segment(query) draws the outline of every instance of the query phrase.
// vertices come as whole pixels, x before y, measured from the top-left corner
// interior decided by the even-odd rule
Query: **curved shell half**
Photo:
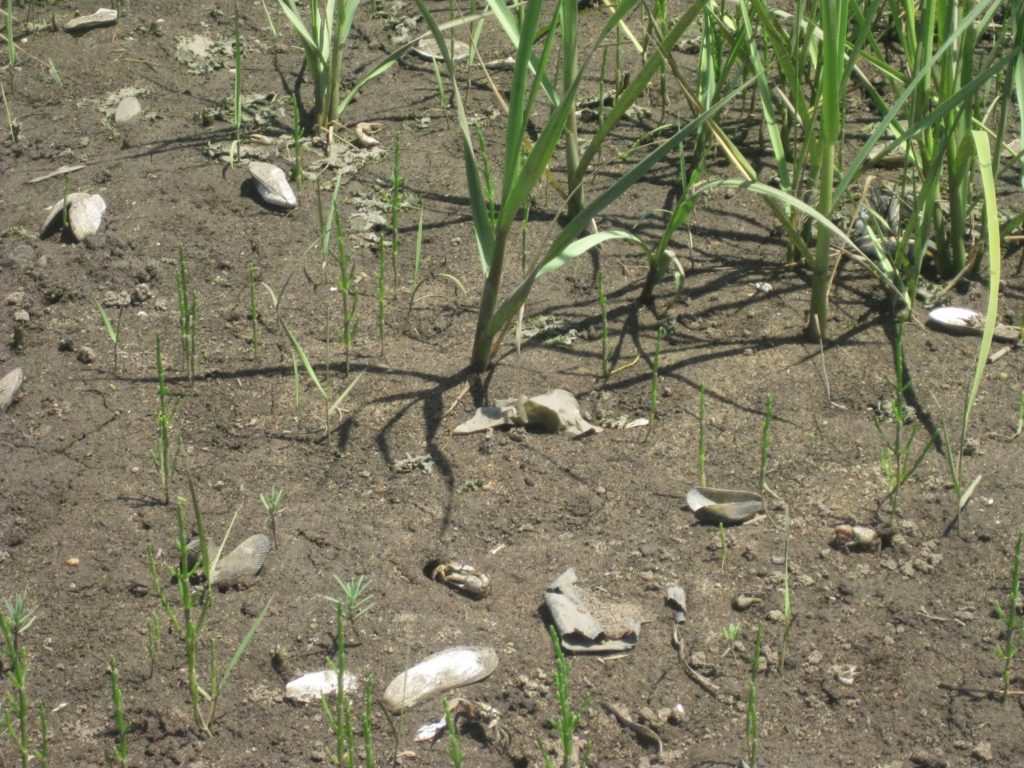
[[[391,711],[398,712],[440,692],[479,681],[487,677],[497,668],[498,660],[495,650],[487,647],[454,647],[431,656],[397,676],[388,686],[383,695],[383,703]]]
[[[310,703],[318,701],[324,697],[337,695],[338,685],[337,673],[328,669],[322,671],[307,673],[291,681],[286,685],[285,692],[286,699],[304,703]],[[346,693],[352,693],[358,688],[358,682],[355,676],[346,671],[343,677],[343,685]]]
[[[699,521],[704,523],[732,525],[740,524],[751,519],[756,515],[764,512],[763,500],[760,495],[751,492],[703,487],[697,486],[686,493],[687,505]]]
[[[249,164],[249,171],[256,184],[257,192],[264,201],[272,206],[291,209],[297,207],[297,199],[291,187],[283,170],[277,166],[266,162],[254,161]]]

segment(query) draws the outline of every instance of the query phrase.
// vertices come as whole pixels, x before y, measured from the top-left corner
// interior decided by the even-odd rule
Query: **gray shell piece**
[[[18,367],[6,374],[0,381],[0,412],[6,411],[15,400],[24,380],[23,368]]]
[[[73,33],[80,32],[97,27],[104,26],[108,26],[116,23],[118,16],[117,11],[113,9],[101,8],[91,14],[75,17],[66,22],[64,26],[65,31]]]
[[[388,686],[383,695],[383,703],[391,712],[399,712],[433,695],[461,686],[480,681],[490,675],[499,666],[496,652],[488,647],[454,647],[431,656],[398,675]]]
[[[106,203],[100,195],[78,192],[70,194],[58,201],[51,207],[40,231],[40,238],[45,236],[56,229],[61,225],[65,203],[68,207],[68,216],[70,229],[75,239],[80,241],[97,232],[102,222],[103,216],[106,210]]]
[[[272,548],[270,538],[263,534],[254,534],[240,544],[228,554],[222,557],[214,569],[212,576],[208,582],[213,586],[226,587],[234,586],[256,576],[262,568]]]
[[[249,163],[249,171],[256,184],[257,192],[264,201],[272,206],[291,209],[297,207],[297,199],[282,169],[273,164],[259,161],[254,161]]]

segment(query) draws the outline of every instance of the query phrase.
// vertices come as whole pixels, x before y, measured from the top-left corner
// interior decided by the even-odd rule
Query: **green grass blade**
[[[282,319],[281,325],[287,336],[291,346],[296,355],[302,363],[305,370],[309,378],[314,384],[325,399],[329,397],[318,377],[309,359],[296,338]]]
[[[352,390],[365,373],[365,371],[361,371],[348,385],[330,407],[328,410],[329,415],[340,408],[341,404],[345,401]]]

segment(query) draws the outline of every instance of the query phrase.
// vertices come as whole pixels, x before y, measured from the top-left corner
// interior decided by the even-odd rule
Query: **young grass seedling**
[[[760,455],[758,485],[759,492],[763,494],[766,486],[766,475],[771,443],[770,428],[771,424],[773,403],[771,395],[769,393],[765,398],[765,410],[762,424],[760,446]]]
[[[397,296],[397,265],[399,222],[399,215],[404,199],[402,188],[405,181],[400,174],[400,137],[396,134],[393,155],[393,159],[389,197],[389,222],[391,231],[390,246],[390,253],[393,282],[393,291]]]
[[[341,595],[337,598],[327,597],[329,601],[340,607],[343,616],[351,627],[357,641],[360,638],[356,621],[370,610],[374,604],[369,589],[371,582],[360,575],[349,581],[342,580],[338,575],[333,576],[341,591]]]
[[[239,159],[241,129],[243,118],[242,95],[242,45],[240,33],[240,21],[237,0],[234,1],[234,35],[233,46],[234,69],[232,102],[233,108],[233,124],[235,132],[235,137],[229,153],[229,163],[233,166],[235,160]]]
[[[27,594],[20,594],[10,599],[5,597],[0,603],[0,637],[3,641],[3,654],[6,659],[6,676],[11,687],[5,694],[7,712],[2,712],[7,730],[19,755],[21,768],[27,768],[34,757],[32,749],[29,728],[29,706],[27,686],[28,655],[21,643],[21,637],[35,621],[35,608],[29,608]],[[44,734],[42,752],[46,752],[46,738]],[[45,707],[42,711],[45,718]],[[45,720],[43,726],[45,735]]]
[[[597,277],[598,300],[601,317],[601,342],[602,376],[604,379],[608,379],[610,372],[610,348],[608,330],[607,298],[604,287],[604,281],[603,270],[599,270]]]
[[[421,286],[420,276],[423,236],[423,207],[421,203],[420,208],[414,254],[412,281],[406,317],[406,325],[408,326],[411,318],[416,296]]]
[[[785,658],[789,635],[792,625],[792,597],[790,585],[790,563],[789,559],[790,529],[791,522],[789,506],[787,503],[785,510],[785,533],[784,554],[783,593],[783,634],[779,649],[778,665],[780,674],[785,672]]]
[[[278,546],[276,532],[276,513],[281,510],[281,506],[284,498],[284,491],[273,486],[269,492],[263,492],[259,494],[260,499],[268,515],[275,550]]]
[[[377,303],[377,327],[380,346],[380,358],[385,358],[386,312],[386,242],[381,238],[378,249],[378,264],[376,289]]]
[[[107,334],[112,343],[113,357],[113,372],[116,378],[118,372],[119,346],[121,323],[124,308],[119,305],[116,324],[112,323],[108,313],[98,301],[94,299],[94,302],[100,315]]]
[[[724,571],[728,552],[728,540],[725,528],[724,523],[720,522],[718,527],[719,539],[719,544],[721,556],[721,570]]]
[[[464,759],[459,744],[458,736],[455,725],[447,698],[443,700],[446,730],[449,742],[449,746],[445,751],[446,755],[451,761],[453,768],[461,768]]]
[[[7,7],[5,21],[5,29],[9,70],[13,73],[17,63],[17,57],[13,32],[13,0],[7,0]]]
[[[698,417],[698,448],[697,465],[698,483],[702,486],[706,485],[706,477],[705,468],[706,464],[705,441],[705,386],[701,384],[699,394]]]
[[[650,436],[653,431],[657,414],[657,404],[660,370],[660,363],[661,345],[664,333],[664,327],[659,325],[656,336],[654,354],[652,360],[652,370],[651,383],[649,393],[649,425],[645,439]]]
[[[1015,547],[1007,605],[1005,609],[998,600],[995,604],[995,610],[1004,627],[1003,643],[996,645],[996,655],[1004,663],[1001,677],[1003,703],[1007,699],[1012,672],[1012,663],[1019,653],[1022,645],[1022,630],[1024,630],[1024,617],[1019,613],[1022,551],[1022,543],[1024,543],[1024,529],[1018,535]]]
[[[549,722],[559,735],[562,749],[562,768],[571,768],[575,765],[573,737],[581,722],[583,714],[588,707],[589,695],[585,695],[578,709],[573,709],[569,687],[569,677],[571,666],[565,657],[561,647],[557,631],[553,625],[548,628],[556,659],[554,675],[555,694],[559,709],[559,714]],[[554,765],[545,753],[545,761],[548,766]]]
[[[146,637],[147,652],[149,660],[149,670],[148,677],[152,678],[155,670],[156,660],[159,652],[161,641],[161,632],[159,616],[156,612],[151,612],[147,618]]]
[[[127,765],[128,753],[127,737],[129,726],[124,713],[123,699],[115,657],[111,656],[109,661],[108,670],[110,681],[112,704],[117,735],[117,744],[113,751],[108,755],[108,764],[116,763],[123,766]]]
[[[253,264],[249,263],[247,271],[248,292],[249,304],[249,311],[251,327],[251,345],[253,361],[258,361],[258,350],[259,342],[258,323],[259,315],[256,300],[256,283],[255,268]]]
[[[723,635],[727,642],[727,646],[725,652],[721,655],[728,656],[733,652],[738,641],[741,625],[740,623],[732,623],[723,628]]]
[[[176,285],[179,315],[179,330],[182,354],[182,361],[187,371],[190,388],[194,385],[196,350],[196,314],[197,306],[195,292],[189,288],[189,279],[183,245],[179,244],[178,255],[178,265],[176,273]]]
[[[158,429],[156,447],[150,451],[150,457],[159,477],[165,505],[169,503],[169,482],[175,466],[177,455],[177,448],[172,453],[171,440],[172,424],[181,398],[176,399],[173,405],[169,405],[161,347],[161,335],[156,333],[156,360],[159,406],[156,416]]]
[[[210,728],[216,720],[218,704],[232,672],[251,643],[270,606],[269,600],[241,639],[227,665],[222,668],[218,665],[216,639],[209,638],[209,677],[206,688],[201,684],[199,674],[199,657],[207,618],[213,603],[214,590],[208,583],[196,592],[193,588],[193,580],[201,571],[207,582],[216,570],[228,538],[241,507],[236,511],[229,524],[223,540],[212,557],[205,527],[204,516],[200,509],[192,477],[188,474],[188,483],[198,537],[198,553],[189,548],[184,509],[186,499],[179,497],[176,506],[178,563],[175,568],[169,570],[179,598],[181,615],[171,604],[164,590],[152,545],[147,547],[151,579],[157,596],[172,627],[182,641],[185,653],[185,664],[193,721],[204,735],[211,735]]]
[[[291,98],[292,114],[292,144],[294,155],[294,163],[292,173],[292,178],[296,185],[297,189],[301,190],[303,175],[301,163],[302,141],[304,134],[304,129],[301,114],[299,109],[297,97],[293,94]]]
[[[356,751],[352,712],[344,684],[347,645],[345,631],[345,607],[341,601],[335,601],[335,622],[337,638],[336,654],[334,659],[328,658],[327,663],[329,669],[335,673],[337,681],[337,695],[332,706],[327,697],[321,698],[321,705],[334,738],[333,750],[327,750],[327,756],[332,765],[355,768]]]
[[[757,708],[757,685],[761,662],[761,653],[763,634],[763,624],[759,623],[755,640],[749,680],[746,713],[746,738],[748,746],[748,768],[758,768],[758,752],[760,732],[760,726]]]

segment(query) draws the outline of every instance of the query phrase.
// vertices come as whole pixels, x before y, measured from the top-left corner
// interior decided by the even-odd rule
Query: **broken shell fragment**
[[[44,237],[62,226],[65,205],[68,210],[68,223],[72,234],[76,240],[80,241],[91,235],[96,233],[101,225],[106,208],[106,203],[100,195],[78,192],[70,194],[58,201],[49,209],[47,217],[40,231],[39,237]]]
[[[118,17],[117,11],[113,9],[101,8],[89,15],[74,17],[64,24],[64,30],[70,33],[82,32],[93,28],[115,24]]]
[[[373,136],[382,129],[381,123],[360,122],[355,126],[354,130],[357,142],[360,146],[366,148],[379,145],[380,141]]]
[[[297,207],[297,199],[282,169],[273,164],[259,161],[254,161],[249,164],[249,171],[256,184],[256,190],[262,200],[272,206],[290,209]]]
[[[4,376],[0,381],[0,412],[4,412],[12,405],[18,394],[24,380],[23,369],[19,367],[14,369]]]
[[[490,577],[470,565],[454,561],[437,563],[431,570],[431,578],[467,595],[478,598],[486,596],[490,591]]]
[[[265,534],[254,534],[240,544],[229,554],[221,558],[214,568],[210,581],[211,586],[226,587],[234,586],[257,575],[262,568],[271,550],[271,541]]]
[[[668,587],[666,594],[666,605],[675,611],[674,620],[677,624],[685,622],[687,609],[686,592],[684,588],[676,585]]]
[[[285,698],[289,700],[304,703],[310,703],[318,701],[325,697],[337,695],[338,689],[338,682],[337,673],[333,670],[328,669],[317,672],[308,673],[289,682],[285,689]],[[358,682],[355,676],[346,671],[343,677],[343,685],[345,693],[350,694],[358,688]]]
[[[391,712],[399,712],[433,695],[461,686],[480,681],[490,675],[498,667],[498,657],[493,649],[486,647],[454,647],[433,655],[400,674],[389,684],[383,695],[383,703]]]
[[[765,511],[761,495],[751,492],[710,488],[697,486],[686,493],[686,503],[699,522],[712,524],[737,525],[748,521]]]

